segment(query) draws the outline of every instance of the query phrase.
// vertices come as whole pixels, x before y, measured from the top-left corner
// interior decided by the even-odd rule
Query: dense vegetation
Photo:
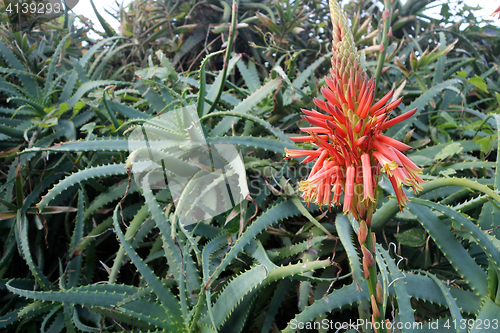
[[[312,109],[330,68],[332,35],[327,1],[214,1],[135,0],[115,14],[121,25],[117,32],[98,14],[105,33],[97,32],[86,18],[69,15],[26,31],[13,31],[6,16],[1,16],[0,29],[0,277],[0,328],[10,332],[103,332],[126,331],[201,332],[294,332],[300,323],[330,321],[334,324],[370,318],[370,305],[356,237],[358,222],[339,208],[326,209],[301,201],[297,183],[306,177],[311,165],[283,159],[285,148],[311,148],[311,143],[294,143],[288,138],[309,124],[301,118],[301,108]],[[385,134],[412,146],[407,155],[422,168],[425,181],[420,197],[408,191],[409,205],[401,211],[387,178],[379,183],[379,204],[371,225],[377,236],[376,261],[383,290],[385,317],[391,321],[440,328],[439,332],[496,332],[494,319],[500,318],[500,142],[500,34],[498,26],[476,19],[473,8],[442,5],[439,17],[427,17],[423,10],[433,6],[433,0],[384,1],[354,0],[344,6],[364,68],[370,77],[378,77],[376,100],[392,89],[402,101],[394,116],[417,107],[415,116],[390,128]],[[241,163],[232,163],[226,176],[247,177],[248,189],[241,188],[242,199],[212,215],[201,207],[220,207],[222,193],[217,184],[204,187],[192,180],[217,168],[203,164],[206,144],[213,148],[231,144],[241,149]],[[166,173],[183,177],[185,188],[157,184]],[[156,161],[159,167],[146,173],[133,168],[149,160]],[[197,224],[183,223],[196,214],[201,214]],[[402,332],[414,332],[405,325]]]

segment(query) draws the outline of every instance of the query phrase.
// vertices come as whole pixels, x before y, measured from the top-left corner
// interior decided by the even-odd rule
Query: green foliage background
[[[294,186],[303,178],[297,161],[283,161],[284,148],[296,147],[290,139],[305,122],[300,118],[300,108],[312,108],[329,68],[331,41],[328,4],[324,1],[135,0],[115,13],[121,24],[117,32],[98,14],[105,31],[97,41],[89,37],[95,28],[82,17],[67,15],[31,30],[14,32],[4,14],[0,26],[0,276],[0,328],[6,332],[103,332],[126,331],[202,332],[295,332],[293,323],[330,320],[334,323],[369,318],[368,294],[353,236],[358,223],[335,209],[324,211],[313,205],[305,208]],[[370,77],[381,71],[377,99],[392,88],[404,100],[395,115],[417,107],[417,115],[389,129],[387,134],[412,146],[409,156],[424,169],[424,191],[420,197],[409,196],[408,208],[400,212],[388,182],[381,182],[382,196],[372,225],[377,232],[377,261],[386,301],[386,318],[405,323],[423,323],[422,329],[404,328],[403,332],[424,331],[437,322],[441,332],[498,332],[493,320],[500,318],[500,180],[498,155],[500,124],[499,27],[478,20],[467,6],[455,13],[445,4],[437,20],[421,12],[434,4],[427,0],[390,1],[356,0],[344,6],[365,68]],[[241,146],[252,197],[227,212],[195,227],[179,224],[170,190],[152,190],[146,180],[139,186],[131,179],[128,134],[135,128],[148,128],[167,140],[188,142],[193,138],[182,122],[167,122],[158,116],[190,105],[196,110],[209,144],[228,143]],[[381,7],[392,6],[391,35],[384,37]],[[183,166],[186,161],[177,156],[166,160],[166,169]],[[452,320],[467,325],[447,325]],[[383,54],[379,44],[387,42]]]

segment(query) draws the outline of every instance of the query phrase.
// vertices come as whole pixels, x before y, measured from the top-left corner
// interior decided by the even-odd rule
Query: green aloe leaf
[[[116,33],[112,27],[109,24],[100,14],[96,8],[94,4],[93,0],[90,1],[90,2],[94,12],[100,23],[106,33],[108,37],[112,37],[116,35]]]
[[[277,89],[280,83],[281,79],[275,79],[270,81],[263,86],[258,90],[249,96],[244,100],[239,103],[232,111],[236,113],[247,113],[254,107],[259,103],[270,95],[273,91]],[[237,120],[233,117],[227,117],[217,124],[215,128],[210,132],[210,137],[213,138],[224,135],[231,127],[232,123]]]
[[[185,331],[185,326],[182,326],[182,315],[180,311],[179,302],[177,298],[172,294],[170,290],[163,285],[159,279],[142,260],[128,242],[125,237],[120,228],[120,225],[118,221],[118,212],[120,208],[120,203],[115,208],[113,214],[113,225],[117,236],[126,253],[148,284],[152,289],[164,307],[166,312],[164,319],[168,321],[173,327],[177,327],[181,331]]]
[[[452,218],[468,231],[481,247],[485,252],[489,259],[491,259],[498,271],[500,271],[500,253],[493,243],[490,240],[486,234],[467,218],[463,215],[450,208],[437,203],[416,198],[410,198],[411,201],[417,204],[426,206],[440,211],[449,217]]]
[[[485,296],[488,294],[488,286],[485,272],[482,270],[451,232],[430,209],[424,206],[408,203],[408,207],[427,231],[450,262],[457,271],[478,295]]]
[[[38,284],[45,290],[49,290],[50,283],[41,270],[35,263],[32,256],[30,247],[30,243],[28,238],[28,234],[29,224],[26,215],[21,215],[21,213],[18,209],[16,223],[17,225],[15,229],[16,233],[16,239],[18,243],[18,247],[21,251],[22,256],[25,261]]]
[[[364,275],[362,273],[359,256],[357,251],[353,242],[353,230],[350,223],[345,215],[337,215],[335,223],[338,235],[347,254],[349,262],[353,276],[354,282],[359,288],[361,291],[361,283],[364,279]],[[356,239],[356,235],[354,233],[354,239]]]
[[[490,299],[486,298],[483,305],[480,310],[478,315],[474,322],[474,327],[470,331],[470,333],[492,333],[497,332],[500,327],[500,306],[496,304]]]
[[[405,283],[404,279],[405,275],[401,272],[392,259],[387,251],[381,246],[377,244],[377,249],[381,254],[387,264],[398,304],[398,308],[399,318],[400,322],[404,324],[402,332],[416,332],[415,327],[414,311],[411,305],[411,301],[408,288],[412,286]],[[409,323],[410,328],[407,328],[406,323]]]
[[[126,163],[121,163],[119,164],[114,164],[89,168],[80,171],[72,174],[61,181],[52,188],[42,199],[37,205],[37,208],[41,211],[57,196],[71,187],[84,181],[95,178],[102,177],[107,177],[117,175],[127,175]]]
[[[75,287],[78,285],[82,263],[82,257],[80,253],[74,253],[77,247],[83,237],[84,221],[84,193],[81,188],[78,192],[78,200],[76,220],[70,246],[71,259],[67,269],[68,275],[67,288]]]
[[[463,318],[461,312],[454,298],[451,294],[449,288],[440,280],[433,274],[423,271],[419,270],[418,272],[427,276],[433,280],[439,288],[445,298],[449,309],[453,319],[455,321],[458,323],[463,323]],[[466,333],[467,331],[466,327],[463,327],[463,325],[456,325],[455,330],[458,333]]]

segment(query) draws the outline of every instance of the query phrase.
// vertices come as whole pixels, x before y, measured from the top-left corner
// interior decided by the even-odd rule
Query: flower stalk
[[[372,323],[375,332],[381,333],[382,329],[376,330],[377,323],[383,327],[382,325],[384,321],[383,296],[382,287],[379,280],[378,281],[376,264],[374,259],[375,255],[375,235],[371,230],[371,224],[367,225],[363,219],[360,223],[360,228],[358,232],[358,237],[363,256],[363,268],[368,287],[372,310]],[[363,241],[359,235],[362,228],[365,228],[367,235],[371,235]]]
[[[222,79],[216,96],[213,102],[210,107],[209,111],[206,114],[210,114],[215,108],[223,92],[227,77],[227,70],[233,47],[234,42],[236,35],[236,29],[238,22],[238,10],[239,0],[233,0],[232,7],[232,13],[231,24],[229,29],[229,33],[224,60]],[[205,115],[205,114],[199,115],[200,117]]]
[[[392,0],[384,0],[384,9],[382,17],[383,22],[383,26],[382,39],[380,46],[381,51],[379,57],[377,67],[376,66],[375,79],[376,83],[378,83],[380,79],[384,65],[385,60],[388,46],[389,39],[392,35],[391,25],[392,15],[392,11],[391,4]]]

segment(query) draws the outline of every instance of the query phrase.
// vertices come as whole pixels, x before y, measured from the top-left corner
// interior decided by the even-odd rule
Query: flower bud
[[[377,301],[378,303],[382,303],[383,297],[383,289],[380,280],[378,280],[376,286],[376,293]]]
[[[374,316],[379,317],[381,315],[376,301],[374,295],[371,295],[371,303],[373,314]]]
[[[374,259],[372,253],[363,245],[361,245],[361,249],[364,257],[364,259],[366,259],[368,266],[372,266],[374,263]]]
[[[388,31],[387,37],[391,38],[393,36],[392,31],[392,27],[389,28],[389,33]]]
[[[379,332],[375,327],[375,322],[374,315],[372,315],[372,326],[375,333],[379,333]]]
[[[356,124],[354,128],[354,132],[359,133],[361,130],[363,124],[363,120],[361,119],[360,119],[357,124]]]
[[[386,325],[387,333],[391,333],[392,327],[392,325],[389,319],[386,319],[385,321]]]
[[[372,218],[374,209],[373,205],[370,205],[367,211],[366,222],[367,226],[370,227],[371,227]],[[377,185],[375,185],[374,187],[375,189]],[[374,179],[375,181],[375,177],[373,177]]]
[[[389,13],[389,9],[386,8],[383,13],[382,16],[382,20],[386,20],[389,16],[390,15]]]
[[[367,262],[365,258],[363,258],[363,269],[365,278],[368,279],[370,275],[369,268]]]
[[[358,240],[360,243],[361,244],[365,242],[366,242],[367,237],[367,233],[368,231],[366,222],[362,220],[360,223],[360,226],[358,232]]]

